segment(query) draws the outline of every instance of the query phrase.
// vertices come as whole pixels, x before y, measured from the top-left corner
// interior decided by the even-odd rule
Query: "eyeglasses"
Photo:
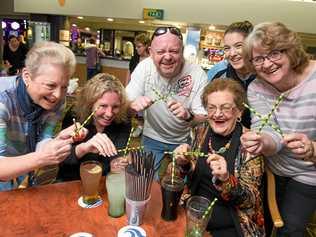
[[[154,32],[151,39],[152,41],[154,38],[154,37],[162,35],[168,32],[169,32],[175,35],[182,41],[183,39],[180,29],[176,27],[158,27]]]
[[[255,66],[259,66],[263,65],[266,59],[267,59],[272,62],[274,62],[280,60],[285,50],[272,50],[272,51],[267,54],[268,55],[262,56],[257,56],[251,59],[250,62]]]
[[[207,112],[209,116],[210,116],[214,115],[217,111],[218,110],[219,110],[221,114],[222,113],[227,116],[231,115],[233,111],[233,110],[237,107],[229,104],[224,104],[226,105],[220,105],[222,106],[218,107],[212,105],[207,107]]]

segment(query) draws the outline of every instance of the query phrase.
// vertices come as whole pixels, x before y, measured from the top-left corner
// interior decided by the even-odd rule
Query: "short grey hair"
[[[25,66],[28,71],[33,75],[37,74],[42,64],[50,64],[55,65],[62,66],[67,74],[71,77],[75,71],[76,61],[74,53],[68,48],[66,46],[59,44],[55,42],[47,41],[41,41],[43,42],[36,43],[30,50],[27,54],[25,62]]]

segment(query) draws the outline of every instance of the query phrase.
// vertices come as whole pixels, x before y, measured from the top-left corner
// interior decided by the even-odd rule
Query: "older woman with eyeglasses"
[[[285,226],[278,230],[277,236],[303,237],[306,225],[316,207],[316,155],[315,151],[316,127],[315,113],[316,109],[316,99],[315,95],[316,85],[316,62],[309,59],[297,34],[289,29],[282,23],[268,23],[258,24],[247,38],[245,46],[245,60],[251,62],[251,68],[257,75],[257,79],[248,87],[248,100],[253,109],[263,116],[271,115],[269,121],[262,120],[254,114],[252,120],[252,131],[243,135],[241,139],[244,148],[253,155],[262,154],[266,157],[266,164],[276,176],[276,185],[277,199]],[[275,100],[280,102],[278,107],[273,110]],[[255,130],[264,124],[262,131]]]
[[[246,103],[246,93],[240,84],[232,79],[225,78],[225,80],[220,79],[216,79],[205,88],[201,98],[204,106],[208,114],[208,122],[201,126],[196,128],[196,132],[193,141],[193,145],[183,144],[175,149],[176,162],[179,166],[182,174],[187,171],[189,175],[189,184],[191,195],[201,195],[211,200],[217,198],[207,229],[211,233],[213,237],[227,237],[242,236],[247,237],[264,236],[264,226],[262,204],[259,189],[263,172],[263,158],[260,156],[253,156],[241,149],[240,138],[242,134],[246,129],[240,123],[242,113],[244,109],[243,103]],[[191,156],[184,156],[183,153],[198,150],[209,156],[207,157],[199,157],[196,162],[190,160]]]

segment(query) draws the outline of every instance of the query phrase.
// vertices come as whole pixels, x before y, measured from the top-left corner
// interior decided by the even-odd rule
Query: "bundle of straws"
[[[136,201],[141,201],[146,200],[149,198],[151,191],[151,187],[153,179],[154,173],[154,158],[152,153],[147,153],[142,150],[131,151],[131,161],[126,168],[125,176],[126,178],[126,197],[131,200]]]

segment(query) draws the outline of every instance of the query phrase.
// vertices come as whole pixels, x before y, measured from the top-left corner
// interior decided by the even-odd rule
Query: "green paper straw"
[[[173,153],[172,160],[172,170],[171,183],[174,184],[175,170],[175,156]]]
[[[208,206],[204,213],[202,217],[202,219],[204,219],[208,216],[212,209],[212,208],[215,204],[217,200],[217,198],[214,198],[210,205]]]
[[[124,152],[123,156],[126,156],[127,155],[127,151],[129,147],[132,135],[133,131],[134,131],[134,127],[132,127],[130,132],[126,146]]]
[[[75,129],[76,131],[75,130],[75,135],[78,134],[81,129],[88,123],[91,118],[99,108],[98,106],[85,120],[81,125],[79,128]]]
[[[139,146],[137,147],[128,147],[121,149],[117,150],[118,154],[119,152],[123,152],[128,151],[126,152],[133,151],[142,150],[145,148],[143,146]]]
[[[268,114],[264,116],[259,113],[253,108],[249,106],[250,105],[244,103],[244,106],[247,108],[260,119],[261,123],[257,133],[260,133],[265,126],[269,126],[283,137],[283,133],[279,126],[273,124],[269,121],[272,115],[278,107],[284,98],[284,93],[282,93],[277,99],[273,106],[271,110]]]

